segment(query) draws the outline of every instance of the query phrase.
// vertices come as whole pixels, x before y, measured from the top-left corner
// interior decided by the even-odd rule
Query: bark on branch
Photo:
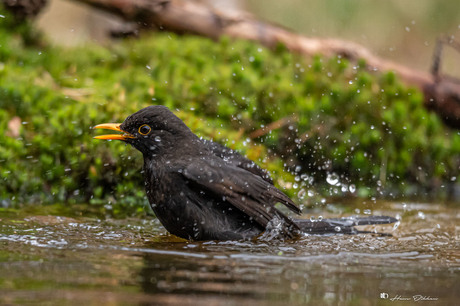
[[[370,71],[387,71],[391,70],[398,74],[401,80],[407,84],[420,88],[425,93],[425,105],[439,114],[446,123],[452,127],[460,129],[460,84],[459,80],[443,77],[436,73],[431,74],[411,69],[405,66],[375,56],[369,50],[358,44],[344,40],[311,38],[297,34],[277,25],[258,20],[247,13],[233,13],[217,11],[198,2],[182,0],[74,0],[115,14],[130,22],[135,22],[145,28],[154,28],[179,33],[188,33],[216,39],[223,35],[241,39],[256,41],[270,48],[274,48],[279,44],[285,45],[290,51],[309,56],[317,54],[328,56],[340,55],[352,61],[364,59]]]

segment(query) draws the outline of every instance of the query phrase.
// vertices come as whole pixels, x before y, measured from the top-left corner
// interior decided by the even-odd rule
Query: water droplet
[[[306,193],[305,189],[300,189],[297,195],[300,199],[303,199],[305,197]]]
[[[331,185],[340,185],[338,184],[339,182],[339,178],[337,174],[333,173],[332,174],[328,174],[327,178],[326,179],[327,182]]]
[[[156,142],[161,142],[161,137],[159,136],[155,136],[154,139]]]

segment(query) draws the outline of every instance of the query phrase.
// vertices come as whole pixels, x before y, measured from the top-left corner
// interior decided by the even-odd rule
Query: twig
[[[298,117],[297,115],[293,115],[291,116],[285,117],[271,123],[267,125],[260,129],[254,131],[249,134],[249,138],[254,139],[265,135],[272,131],[280,128],[287,125],[288,124],[293,123],[298,121]]]

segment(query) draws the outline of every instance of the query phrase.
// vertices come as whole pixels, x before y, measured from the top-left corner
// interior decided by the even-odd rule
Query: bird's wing
[[[268,172],[264,169],[260,167],[253,161],[248,159],[242,155],[238,152],[231,149],[219,143],[210,140],[206,140],[202,139],[202,142],[211,150],[213,154],[221,158],[226,162],[234,166],[241,168],[250,172],[260,177],[269,183],[273,185],[273,181]]]
[[[231,204],[254,219],[258,223],[266,228],[268,223],[276,217],[286,222],[288,226],[298,229],[294,222],[274,207],[274,203],[278,202],[283,204],[295,213],[300,214],[300,210],[292,201],[289,197],[272,185],[264,180],[260,177],[240,168],[229,165],[219,160],[211,159],[206,160],[200,159],[187,166],[182,172],[185,177],[206,190],[211,191],[214,195]]]

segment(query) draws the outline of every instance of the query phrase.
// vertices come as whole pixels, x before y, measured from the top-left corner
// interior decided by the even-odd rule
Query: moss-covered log
[[[339,56],[356,63],[360,60],[365,60],[367,70],[382,73],[392,71],[398,75],[399,79],[408,85],[418,87],[424,94],[424,102],[427,108],[435,112],[449,125],[460,130],[460,81],[452,78],[441,78],[423,71],[418,71],[397,63],[376,56],[366,48],[353,42],[336,39],[326,39],[306,37],[274,24],[262,21],[244,12],[238,14],[231,12],[217,11],[198,1],[167,0],[74,0],[115,14],[144,28],[165,30],[177,33],[190,33],[218,40],[221,36],[227,36],[239,39],[245,39],[257,42],[271,49],[275,48],[280,44],[284,45],[290,51],[307,56],[318,55],[325,57]]]

